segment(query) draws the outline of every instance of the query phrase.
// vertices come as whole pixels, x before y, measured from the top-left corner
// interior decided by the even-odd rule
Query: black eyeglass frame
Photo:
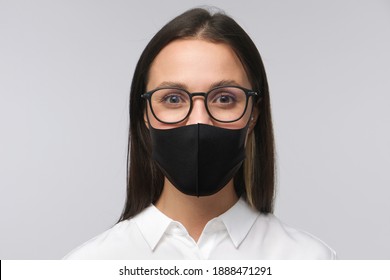
[[[259,93],[253,90],[238,86],[219,86],[214,88],[213,88],[207,92],[195,92],[191,93],[183,88],[175,87],[159,87],[141,95],[141,97],[149,101],[149,106],[152,113],[155,118],[160,122],[167,124],[176,124],[181,122],[185,120],[191,114],[193,107],[193,102],[192,97],[197,96],[203,96],[204,98],[205,107],[209,116],[213,119],[219,122],[224,123],[230,123],[235,122],[241,119],[245,114],[247,110],[249,97],[253,96],[253,98],[259,97]],[[207,103],[207,98],[208,94],[215,90],[221,89],[219,88],[236,88],[240,89],[245,93],[246,97],[246,102],[245,107],[241,116],[233,120],[229,121],[223,121],[216,118],[210,113]],[[151,98],[154,92],[163,89],[173,89],[180,90],[188,94],[190,102],[189,110],[186,116],[180,120],[173,122],[169,122],[163,121],[157,117],[153,110],[151,102]],[[253,101],[252,107],[253,109],[254,103]]]

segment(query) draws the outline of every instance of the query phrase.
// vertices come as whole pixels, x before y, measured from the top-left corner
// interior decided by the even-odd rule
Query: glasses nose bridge
[[[194,93],[189,93],[191,99],[194,97],[199,96],[203,96],[205,99],[207,94],[206,92],[192,92]]]
[[[189,113],[188,111],[188,115],[190,122],[197,123],[211,123],[211,120],[212,116],[211,116],[207,107],[207,100],[206,102],[208,92],[194,92],[192,93],[188,93],[191,101],[191,107]],[[197,106],[201,105],[202,109],[196,106],[193,97],[203,97],[203,101],[199,100],[197,100],[203,102],[203,105],[199,104]],[[194,111],[195,109],[196,113]]]
[[[193,97],[197,97],[199,96],[204,98],[204,104],[207,110],[206,98],[208,93],[204,92],[194,92],[192,93],[188,93],[190,97],[191,101],[191,107],[193,107],[194,103]],[[191,109],[192,111],[192,108]]]

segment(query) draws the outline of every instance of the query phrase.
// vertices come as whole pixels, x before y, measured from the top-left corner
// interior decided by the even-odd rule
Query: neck
[[[233,182],[232,180],[221,190],[217,193],[213,195],[201,197],[191,196],[182,193],[178,190],[165,178],[163,190],[161,195],[155,206],[163,213],[172,219],[181,223],[187,230],[190,236],[197,242],[207,222],[216,217],[222,214],[232,207],[237,202],[238,198],[234,189]]]

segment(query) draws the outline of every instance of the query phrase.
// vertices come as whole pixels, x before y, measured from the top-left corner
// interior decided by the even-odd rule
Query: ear
[[[143,116],[145,125],[147,128],[148,130],[149,128],[149,124],[147,114],[147,109],[145,109]]]
[[[257,107],[254,107],[249,121],[248,133],[249,135],[252,131],[257,122],[259,115],[259,111]]]

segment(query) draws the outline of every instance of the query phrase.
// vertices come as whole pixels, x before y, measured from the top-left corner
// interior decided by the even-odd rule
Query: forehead
[[[246,87],[250,87],[249,81],[243,66],[238,57],[230,46],[224,43],[216,43],[199,39],[180,39],[172,42],[162,49],[153,62],[149,71],[147,86],[147,91],[166,83],[175,83],[185,85],[188,90],[206,90],[213,84],[226,80],[233,81],[238,85]]]

